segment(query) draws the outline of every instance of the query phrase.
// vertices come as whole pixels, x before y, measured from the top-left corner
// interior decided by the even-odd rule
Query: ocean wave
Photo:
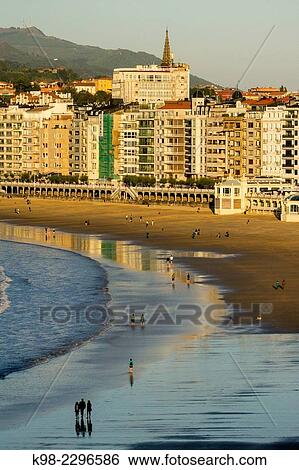
[[[11,304],[9,298],[7,294],[7,289],[12,281],[6,274],[4,269],[1,265],[0,268],[0,314],[2,314],[9,308]]]

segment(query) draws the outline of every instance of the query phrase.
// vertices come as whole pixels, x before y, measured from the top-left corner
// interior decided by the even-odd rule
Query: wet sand
[[[258,306],[252,308],[252,304],[261,304],[263,323],[264,328],[274,332],[299,332],[298,272],[299,264],[297,256],[299,247],[298,224],[282,223],[272,215],[255,215],[215,216],[207,209],[201,209],[198,213],[196,208],[168,206],[150,206],[80,201],[60,201],[32,199],[31,212],[23,199],[16,198],[12,199],[0,198],[0,219],[21,225],[45,226],[72,232],[101,235],[104,239],[130,240],[146,246],[170,250],[191,250],[214,251],[225,254],[232,253],[239,256],[220,259],[185,257],[183,261],[186,268],[207,276],[209,284],[212,282],[225,288],[225,302],[240,305],[234,309],[249,313],[235,314],[233,322],[254,323],[258,316]],[[286,279],[286,289],[273,290],[274,281]],[[192,230],[200,227],[200,236],[192,239]],[[84,220],[90,220],[90,225],[85,227]],[[20,209],[20,215],[14,213],[15,208]],[[223,237],[227,230],[230,234],[229,238]],[[221,239],[216,237],[220,231]],[[150,238],[145,238],[148,231]],[[150,224],[146,228],[146,220]],[[133,221],[129,222],[132,214]]]

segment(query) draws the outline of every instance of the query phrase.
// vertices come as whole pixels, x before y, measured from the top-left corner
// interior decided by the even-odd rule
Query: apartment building
[[[211,106],[205,103],[205,100],[202,98],[193,98],[192,101],[191,133],[192,142],[191,143],[191,177],[202,177],[206,176],[206,146],[207,124],[207,120],[210,114]]]
[[[125,175],[139,175],[139,118],[140,114],[138,109],[130,109],[132,110],[121,111],[115,114],[119,117],[114,122],[114,126],[113,130],[114,134],[114,146],[117,147],[117,156],[115,160],[118,175],[122,177]],[[151,129],[143,129],[145,131]],[[142,133],[146,135],[146,132]]]
[[[23,132],[22,127],[24,110],[17,107],[11,107],[7,108],[0,108],[0,174],[18,174],[22,172],[22,137]]]
[[[69,133],[69,174],[75,176],[87,176],[90,181],[98,181],[100,176],[99,171],[100,139],[102,128],[102,124],[101,120],[102,114],[100,111],[87,110],[84,108],[74,110],[71,127]]]
[[[245,116],[245,125],[246,131],[244,145],[244,151],[243,170],[241,173],[242,176],[250,177],[261,176],[262,145],[262,121],[263,113],[259,112],[254,112],[248,111]]]
[[[68,134],[72,115],[67,109],[66,104],[57,104],[52,107],[40,107],[32,109],[28,108],[20,108],[16,106],[11,106],[7,108],[0,108],[0,173],[18,175],[22,173],[27,172],[34,174],[44,173],[48,173],[55,170],[63,174],[67,174],[68,158]]]
[[[41,158],[39,172],[45,174],[54,173],[58,173],[62,175],[69,175],[69,134],[72,123],[72,116],[69,112],[68,114],[53,114],[48,118],[44,118],[41,125],[40,134]]]
[[[112,179],[114,176],[114,159],[113,136],[113,126],[114,118],[113,114],[107,113],[101,113],[101,130],[99,138],[99,179]]]
[[[206,154],[205,158],[206,162],[205,167],[205,176],[212,178],[216,178],[223,177],[228,174],[227,148],[226,135],[224,124],[224,117],[228,112],[227,107],[223,106],[214,106],[211,110],[206,122]]]
[[[299,106],[297,105],[287,107],[283,123],[282,146],[282,171],[283,177],[287,183],[299,184]]]
[[[285,114],[286,114],[285,108],[279,107],[272,108],[268,107],[264,111],[261,118],[262,132],[261,164],[260,175],[267,177],[282,177],[283,161],[283,148],[282,146],[283,142],[282,137]]]
[[[185,101],[181,102],[169,102],[160,108],[156,110],[154,123],[155,131],[155,156],[154,160],[156,164],[155,175],[157,179],[170,178],[181,180],[185,179],[186,175],[191,176],[192,150],[191,152],[192,138],[192,128],[191,124],[192,120],[191,105],[191,101]]]

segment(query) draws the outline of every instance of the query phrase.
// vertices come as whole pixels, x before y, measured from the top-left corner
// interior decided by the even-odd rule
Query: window
[[[229,196],[231,193],[231,188],[223,188],[223,195]]]
[[[291,206],[290,204],[290,212],[293,213],[299,213],[299,205],[292,204]]]

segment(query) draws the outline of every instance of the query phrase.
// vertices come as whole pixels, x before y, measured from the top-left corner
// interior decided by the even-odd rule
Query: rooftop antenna
[[[276,25],[273,25],[263,41],[258,48],[256,52],[252,58],[248,65],[241,76],[237,83],[236,89],[239,90],[239,86],[240,84],[243,80],[253,64],[261,51],[272,34],[274,30],[276,27]]]

